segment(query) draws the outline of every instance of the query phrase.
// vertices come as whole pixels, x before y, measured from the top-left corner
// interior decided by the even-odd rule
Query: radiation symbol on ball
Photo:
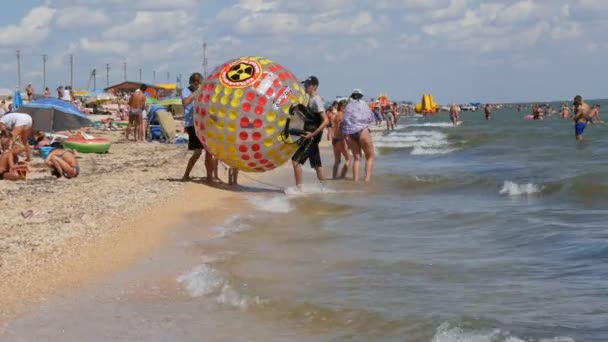
[[[227,86],[235,88],[243,88],[252,84],[258,80],[261,75],[261,67],[258,62],[251,60],[237,60],[225,67],[220,78],[221,83]]]

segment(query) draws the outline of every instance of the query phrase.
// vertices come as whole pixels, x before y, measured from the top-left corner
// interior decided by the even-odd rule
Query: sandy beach
[[[219,182],[211,186],[202,182],[179,182],[189,155],[184,145],[125,142],[121,132],[95,132],[96,136],[111,138],[114,142],[109,155],[77,154],[82,171],[81,176],[73,180],[55,179],[44,166],[40,157],[35,157],[32,165],[33,171],[25,182],[0,182],[0,201],[3,207],[0,225],[0,317],[14,313],[26,304],[43,300],[57,290],[79,285],[125,266],[149,252],[163,242],[168,227],[179,222],[187,213],[224,206],[226,200],[231,199],[230,204],[236,211],[239,205],[234,199],[243,196]],[[192,173],[196,180],[203,176],[203,166],[200,162]],[[220,166],[220,177],[224,178],[224,168]]]

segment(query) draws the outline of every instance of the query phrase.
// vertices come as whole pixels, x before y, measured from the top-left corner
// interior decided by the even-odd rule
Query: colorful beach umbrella
[[[19,111],[30,115],[34,122],[33,129],[48,132],[53,132],[77,129],[90,126],[93,124],[92,120],[69,102],[53,98],[45,98],[27,103],[21,107]]]

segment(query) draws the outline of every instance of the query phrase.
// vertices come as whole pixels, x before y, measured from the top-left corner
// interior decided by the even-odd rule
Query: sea
[[[541,121],[523,121],[529,109],[518,111],[514,105],[494,111],[491,121],[485,121],[483,111],[462,113],[463,124],[453,128],[446,112],[431,116],[402,116],[396,130],[388,132],[374,127],[373,136],[377,156],[373,182],[356,184],[348,180],[316,182],[312,171],[305,167],[307,179],[302,194],[290,187],[292,178],[274,180],[277,190],[251,194],[247,200],[254,210],[234,214],[213,227],[218,237],[213,240],[190,238],[187,246],[197,249],[196,263],[181,265],[165,259],[161,266],[172,271],[165,281],[179,290],[179,297],[157,289],[156,295],[122,302],[119,295],[86,295],[81,301],[40,311],[34,318],[9,325],[15,339],[22,332],[39,330],[39,337],[59,336],[64,340],[97,340],[188,341],[318,341],[543,342],[608,341],[608,161],[608,125],[588,125],[582,142],[575,141],[573,123],[556,114]],[[63,325],[53,323],[60,317],[68,317],[79,311],[75,321],[59,318]],[[147,268],[160,267],[152,258]],[[607,108],[608,101],[591,101]],[[332,159],[324,158],[324,165],[331,166]],[[193,217],[185,225],[197,226]],[[147,278],[140,275],[138,282],[145,283]],[[64,335],[53,335],[61,328]]]

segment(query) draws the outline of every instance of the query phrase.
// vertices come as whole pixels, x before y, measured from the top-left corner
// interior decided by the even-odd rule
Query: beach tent
[[[48,132],[53,132],[78,129],[92,125],[92,120],[69,102],[53,98],[45,98],[27,103],[20,108],[19,112],[25,113],[30,115],[34,121],[33,129]]]

